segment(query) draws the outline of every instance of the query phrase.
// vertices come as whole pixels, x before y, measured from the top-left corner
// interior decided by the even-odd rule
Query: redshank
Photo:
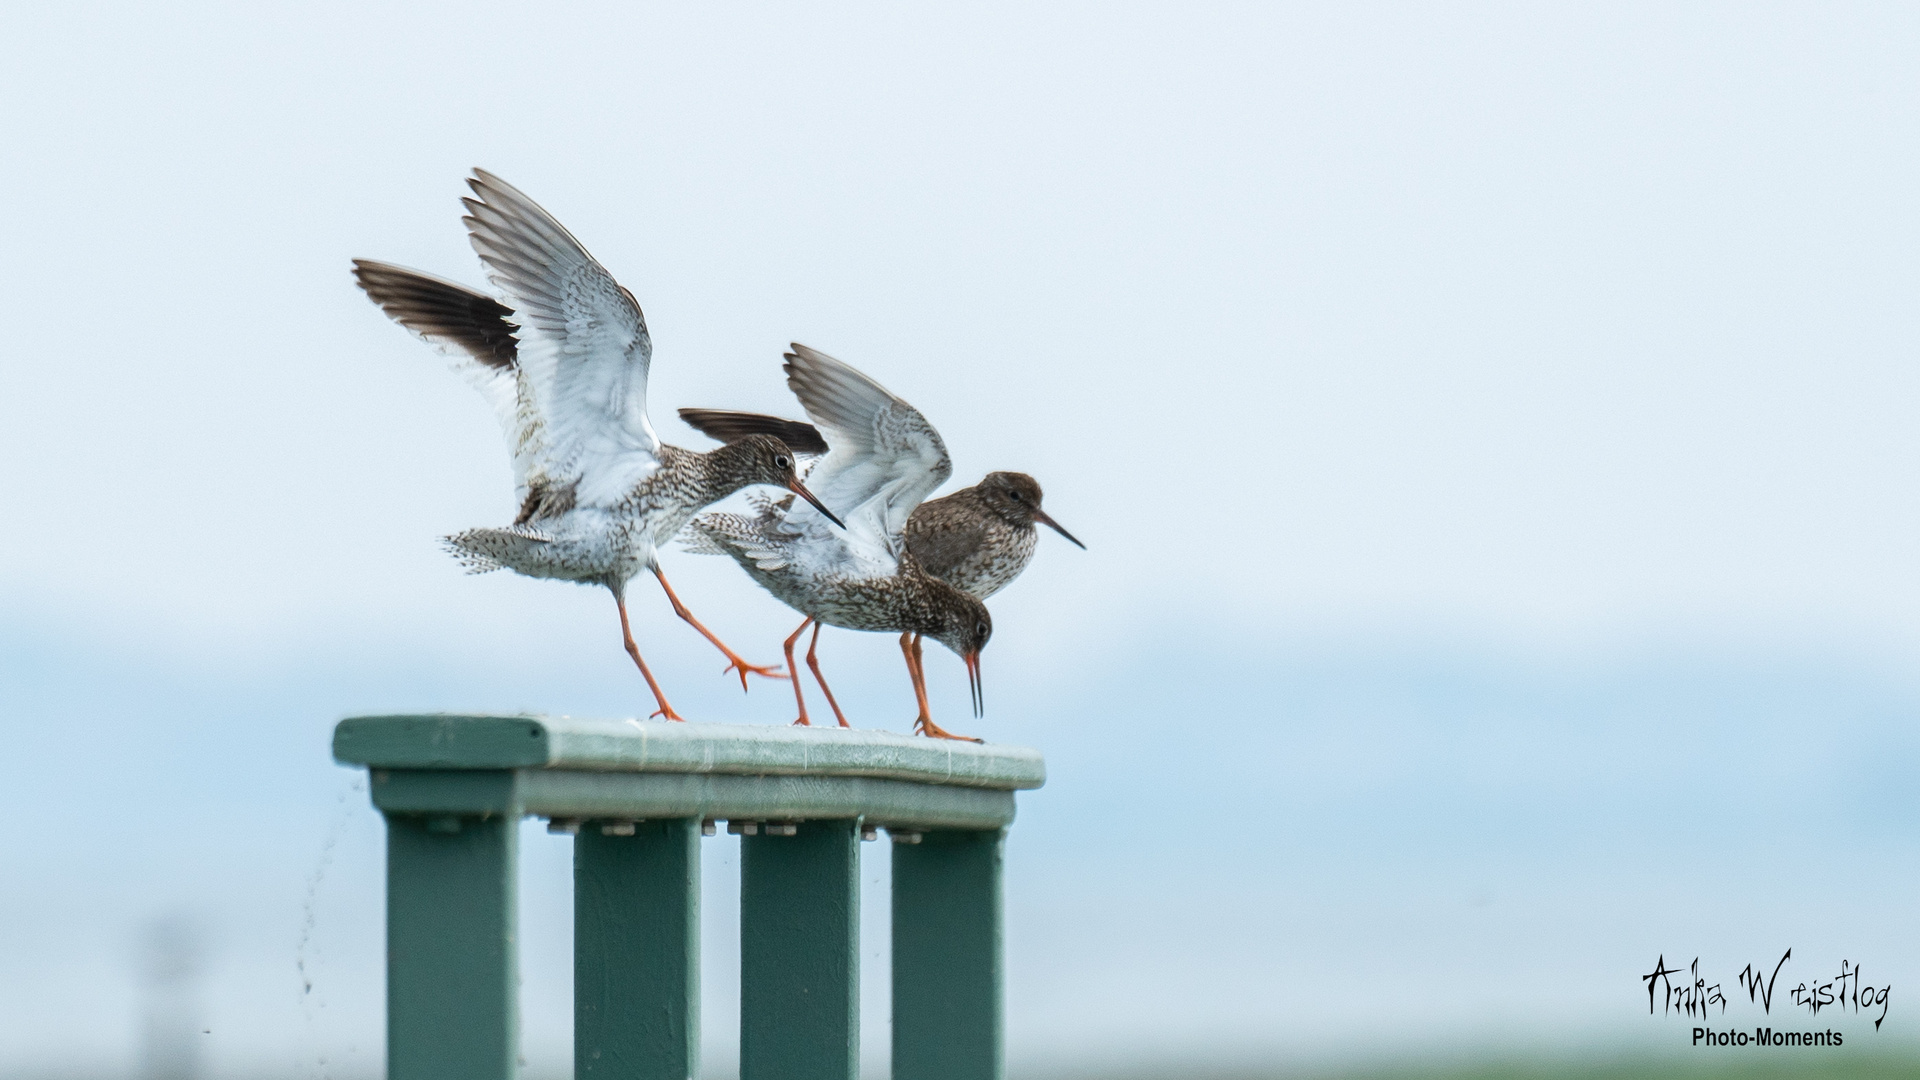
[[[907,547],[904,536],[909,515],[922,499],[950,475],[951,465],[941,437],[918,411],[855,368],[797,343],[784,364],[790,385],[828,449],[807,475],[822,502],[841,508],[845,529],[828,529],[820,510],[788,500],[763,503],[757,516],[709,512],[694,518],[689,528],[691,548],[730,555],[765,589],[807,617],[785,643],[789,671],[797,673],[792,654],[801,632],[824,623],[864,631],[898,632],[918,706],[915,730],[932,737],[961,738],[939,727],[931,717],[917,635],[931,636],[961,656],[967,667],[975,715],[981,712],[980,652],[991,636],[991,619],[982,601],[922,570]],[[793,683],[801,725],[809,722],[798,677]],[[810,646],[809,665],[819,671]]]
[[[659,442],[646,416],[646,389],[652,346],[636,300],[545,210],[501,179],[476,168],[464,220],[473,246],[505,302],[443,279],[381,262],[355,260],[355,277],[372,300],[399,323],[447,353],[497,410],[512,457],[519,512],[510,527],[469,529],[445,538],[446,545],[474,573],[504,568],[529,576],[606,586],[616,601],[625,646],[660,706],[652,715],[679,720],[633,640],[624,598],[625,586],[643,567],[655,574],[675,612],[722,651],[745,689],[747,673],[783,678],[776,669],[747,663],[701,623],[678,598],[660,568],[656,552],[701,509],[748,485],[785,486],[836,520],[799,479],[793,452],[775,437],[754,433],[702,454]]]

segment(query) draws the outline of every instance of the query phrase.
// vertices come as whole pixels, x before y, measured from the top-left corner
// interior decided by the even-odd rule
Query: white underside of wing
[[[789,578],[796,582],[824,580],[850,581],[888,578],[898,573],[899,563],[890,551],[840,532],[814,514],[818,525],[790,526],[786,514],[776,509],[756,517],[712,511],[697,516],[681,535],[688,551],[709,554],[738,553],[760,570]]]
[[[950,475],[951,467],[938,435],[917,411],[896,400],[873,414],[871,432],[850,433],[822,426],[831,449],[808,473],[808,487],[847,524],[844,535],[855,549],[886,552],[889,559],[896,559],[909,514]],[[803,502],[795,505],[788,518],[793,526],[802,530],[833,529],[818,511]]]
[[[700,551],[720,544],[751,560],[761,570],[806,579],[863,580],[889,578],[899,573],[905,523],[914,508],[952,472],[941,437],[917,410],[850,366],[797,343],[788,357],[789,384],[830,449],[806,472],[806,485],[845,525],[836,525],[803,499],[764,507],[760,518],[712,514],[698,519],[705,537],[695,545]]]
[[[646,415],[646,392],[651,346],[643,316],[630,294],[550,215],[522,193],[489,174],[476,170],[475,198],[467,199],[469,239],[517,324],[518,414],[537,417],[538,439],[527,448],[532,456],[525,471],[528,482],[577,485],[574,498],[581,505],[608,505],[631,492],[633,484],[659,467],[659,441]]]
[[[854,528],[851,520],[846,531],[838,530],[802,501],[810,520],[799,522],[791,520],[797,515],[789,514],[789,530],[798,534],[797,538],[782,550],[785,560],[809,576],[831,577],[843,580],[881,579],[894,576],[899,570],[898,557],[892,547],[867,530]]]
[[[540,330],[523,328],[518,335],[521,375],[516,394],[536,419],[529,472],[554,483],[578,482],[575,498],[579,505],[611,505],[630,493],[637,483],[661,467],[657,441],[645,414],[644,379],[637,390],[610,365],[600,365],[599,377],[541,378],[570,365],[561,354],[579,344]],[[571,366],[587,369],[594,365],[577,363]]]

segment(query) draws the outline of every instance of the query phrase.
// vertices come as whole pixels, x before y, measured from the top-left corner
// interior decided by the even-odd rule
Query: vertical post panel
[[[921,843],[894,845],[892,879],[892,1074],[895,1080],[1000,1080],[1004,1075],[1002,896],[1003,830],[945,831],[923,832]]]
[[[802,822],[796,836],[742,836],[740,1080],[856,1080],[858,1073],[858,959],[859,837],[854,820]]]
[[[434,817],[392,814],[387,817],[387,950],[388,1080],[513,1080],[517,1071],[516,863],[518,826],[514,816]]]
[[[699,819],[637,822],[632,836],[605,835],[597,822],[585,822],[575,838],[575,1077],[583,1080],[688,1080],[698,1074],[699,922]]]

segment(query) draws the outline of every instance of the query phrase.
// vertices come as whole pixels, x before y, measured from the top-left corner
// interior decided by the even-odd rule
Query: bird
[[[918,505],[909,516],[905,530],[905,544],[920,568],[984,601],[1013,581],[1031,561],[1037,544],[1036,522],[1047,525],[1084,550],[1085,546],[1043,511],[1041,486],[1028,474],[996,470],[971,487]],[[826,454],[827,444],[818,431],[807,423],[759,413],[682,407],[678,415],[693,428],[721,441],[753,434],[774,434],[802,457]],[[817,659],[818,623],[807,652],[807,663],[841,726],[849,726],[820,670]],[[788,669],[798,678],[789,643]]]
[[[797,342],[784,357],[788,384],[815,426],[825,452],[807,473],[810,486],[825,503],[839,508],[846,527],[829,530],[818,509],[789,500],[763,500],[756,515],[706,511],[690,521],[686,543],[691,550],[729,555],[775,597],[806,616],[784,645],[789,671],[798,674],[793,657],[797,638],[812,625],[814,647],[822,624],[867,631],[897,632],[918,705],[914,730],[935,738],[968,739],[941,728],[930,715],[919,637],[930,636],[961,656],[967,668],[975,715],[982,713],[980,653],[992,635],[992,620],[983,601],[922,569],[905,542],[908,517],[923,498],[951,475],[951,462],[941,437],[920,412],[859,370]],[[810,724],[798,677],[793,682],[800,725]],[[807,658],[817,678],[819,671],[812,646]],[[849,726],[835,704],[840,725]]]
[[[1084,551],[1085,546],[1042,509],[1043,490],[1032,476],[1020,472],[994,471],[973,486],[920,504],[909,516],[905,532],[906,544],[921,568],[985,601],[1012,582],[1030,564],[1037,546],[1036,524],[1045,524]],[[679,408],[681,419],[705,435],[724,441],[752,434],[773,435],[803,457],[823,455],[828,446],[812,425],[767,414],[698,408]]]
[[[625,647],[659,705],[653,716],[680,721],[633,639],[625,601],[626,586],[643,568],[654,573],[676,614],[722,650],[745,689],[749,673],[782,678],[776,668],[749,664],[704,626],[677,597],[658,563],[657,552],[701,509],[751,484],[782,486],[809,502],[826,521],[839,521],[800,480],[794,453],[774,436],[751,434],[704,453],[667,445],[657,438],[647,416],[646,389],[653,346],[637,300],[560,223],[521,191],[485,170],[474,169],[464,203],[467,235],[500,299],[436,276],[376,260],[353,260],[355,279],[371,300],[395,321],[452,357],[455,366],[492,403],[509,444],[519,511],[507,527],[470,529],[442,538],[449,551],[474,574],[505,568],[524,575],[606,587],[615,598]]]

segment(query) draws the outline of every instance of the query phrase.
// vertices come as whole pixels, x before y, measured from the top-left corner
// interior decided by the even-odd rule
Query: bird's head
[[[937,608],[934,628],[927,633],[962,657],[967,667],[975,716],[981,715],[984,706],[980,664],[980,655],[992,634],[992,619],[984,604],[976,598],[935,579],[929,579],[935,588]]]
[[[770,435],[753,434],[729,443],[720,449],[736,467],[743,486],[750,484],[763,484],[785,488],[805,499],[836,525],[844,528],[844,523],[817,498],[802,482],[796,467],[796,456],[781,439]]]
[[[1042,510],[1042,491],[1036,480],[1028,474],[1013,472],[994,472],[988,474],[977,487],[988,508],[1009,522],[1018,526],[1029,527],[1035,523],[1045,524],[1084,550],[1085,546]]]

